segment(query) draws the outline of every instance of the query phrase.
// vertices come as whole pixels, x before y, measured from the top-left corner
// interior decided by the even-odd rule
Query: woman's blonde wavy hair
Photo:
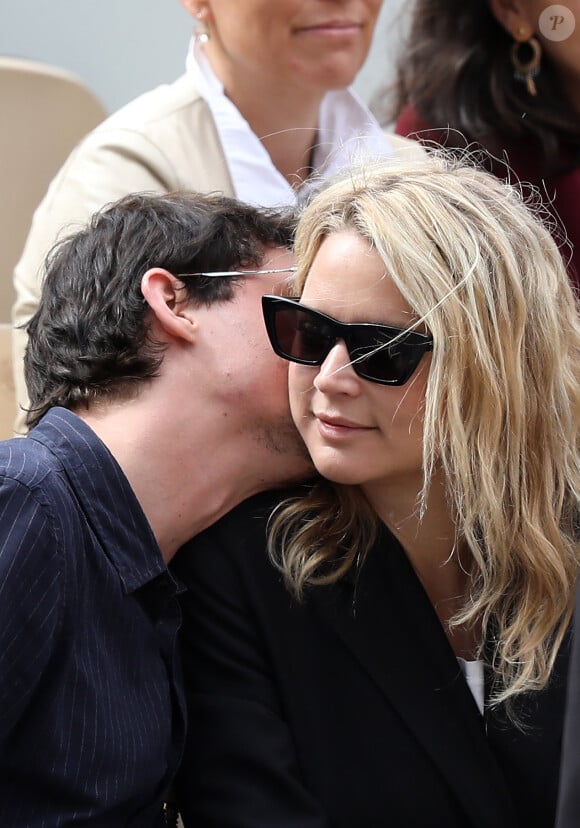
[[[401,293],[434,335],[434,350],[425,399],[423,463],[425,484],[418,494],[419,515],[424,513],[430,481],[436,467],[443,469],[458,536],[469,549],[473,559],[469,593],[453,624],[482,623],[483,635],[478,656],[484,658],[491,640],[493,653],[488,657],[496,677],[495,705],[545,686],[571,617],[578,558],[580,367],[580,330],[578,310],[558,248],[537,215],[541,205],[527,203],[520,189],[502,182],[469,163],[434,154],[423,161],[382,162],[351,171],[315,195],[300,217],[296,238],[297,286],[300,293],[322,242],[329,234],[352,228],[372,244]],[[357,488],[319,481],[305,497],[285,500],[270,519],[270,552],[298,599],[307,585],[336,581],[368,552],[376,533],[378,519]]]

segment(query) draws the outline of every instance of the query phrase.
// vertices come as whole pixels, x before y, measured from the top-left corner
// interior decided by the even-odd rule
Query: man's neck
[[[305,478],[305,459],[280,457],[277,463],[267,446],[253,440],[251,433],[217,432],[215,420],[200,413],[195,440],[185,444],[180,435],[188,432],[180,429],[178,420],[167,425],[162,418],[139,416],[139,406],[132,404],[108,407],[102,411],[79,412],[81,416],[111,451],[130,483],[157,540],[165,561],[169,562],[180,546],[212,524],[242,501],[257,493]]]

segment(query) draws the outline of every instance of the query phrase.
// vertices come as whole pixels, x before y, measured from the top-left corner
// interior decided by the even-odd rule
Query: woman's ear
[[[170,336],[193,344],[196,338],[198,325],[194,307],[183,297],[183,284],[167,270],[160,268],[152,268],[145,273],[141,281],[141,291],[160,327]]]
[[[194,18],[200,9],[201,5],[200,0],[180,0],[182,6],[183,6]]]
[[[211,14],[210,6],[208,0],[180,0],[181,4],[200,24],[207,24]]]
[[[523,0],[489,0],[489,6],[491,12],[498,22],[514,39],[520,42],[526,41],[534,34],[536,27],[530,13],[529,5]]]

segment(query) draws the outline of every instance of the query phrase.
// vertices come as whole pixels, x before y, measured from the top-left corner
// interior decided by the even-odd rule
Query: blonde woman
[[[580,470],[578,457],[580,329],[574,300],[558,248],[516,190],[475,168],[434,158],[406,164],[385,164],[345,176],[317,195],[300,218],[297,237],[296,299],[264,297],[265,322],[275,351],[288,361],[291,413],[322,478],[287,498],[262,498],[233,512],[182,555],[178,572],[191,589],[185,600],[185,657],[191,714],[189,745],[181,777],[187,825],[300,826],[427,828],[546,828],[554,822],[571,614],[578,560],[577,525]],[[269,525],[270,561],[263,541]]]

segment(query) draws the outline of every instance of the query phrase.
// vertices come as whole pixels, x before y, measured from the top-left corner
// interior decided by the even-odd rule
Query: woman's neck
[[[435,474],[431,482],[427,505],[423,515],[419,515],[416,492],[410,498],[401,493],[401,488],[386,492],[367,492],[368,498],[380,517],[401,544],[416,574],[433,606],[456,655],[470,660],[474,658],[479,640],[477,628],[451,627],[449,623],[463,607],[469,589],[471,560],[468,552],[457,537],[456,525],[451,513],[443,480]]]
[[[480,639],[480,625],[468,626],[451,624],[452,620],[463,610],[471,579],[471,557],[466,548],[456,536],[456,526],[443,514],[436,515],[428,508],[423,520],[412,527],[408,525],[400,527],[398,538],[406,552],[407,556],[433,607],[455,654],[469,661],[476,657]]]
[[[310,174],[312,165],[312,156],[318,133],[318,124],[320,100],[308,105],[296,105],[294,101],[278,101],[276,105],[264,106],[262,101],[257,105],[256,95],[248,100],[230,98],[248,122],[253,132],[261,141],[268,153],[274,165],[290,184],[297,190]]]
[[[325,94],[323,90],[311,89],[307,90],[290,82],[284,87],[271,81],[266,72],[258,76],[232,77],[228,67],[222,64],[219,55],[212,53],[209,42],[205,49],[214,71],[223,85],[225,94],[237,108],[266,149],[274,165],[293,187],[298,188],[311,172],[312,155],[318,133],[320,107]]]
[[[313,162],[312,158],[317,136],[317,128],[302,128],[298,131],[288,127],[285,131],[280,131],[268,134],[254,131],[258,134],[274,165],[294,189],[298,190],[311,174],[313,169]]]

